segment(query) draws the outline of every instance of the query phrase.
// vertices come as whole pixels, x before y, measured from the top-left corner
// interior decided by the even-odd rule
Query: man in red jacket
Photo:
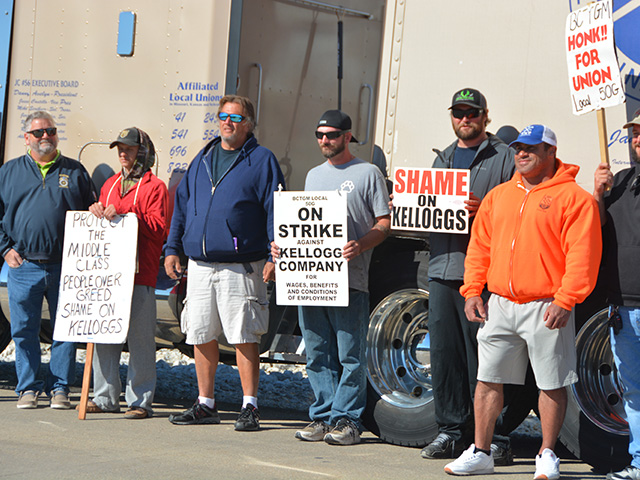
[[[127,375],[125,399],[129,407],[124,418],[135,419],[147,418],[152,415],[152,405],[156,382],[155,351],[155,338],[156,314],[155,289],[161,252],[166,233],[166,221],[168,206],[168,193],[166,185],[150,171],[155,162],[155,150],[152,142],[145,132],[135,127],[131,127],[122,131],[109,148],[117,147],[122,170],[107,180],[101,190],[99,201],[89,207],[90,212],[100,218],[113,219],[118,215],[134,212],[138,219],[138,271],[135,276],[130,321],[127,341],[130,355]],[[96,344],[93,362],[94,376],[94,396],[87,406],[87,413],[120,412],[119,399],[121,388],[119,368],[122,344]]]
[[[454,475],[468,475],[494,473],[494,462],[490,447],[494,426],[503,404],[503,384],[523,384],[529,360],[540,392],[539,407],[542,430],[542,444],[536,459],[535,479],[559,479],[559,460],[553,451],[566,410],[567,396],[565,387],[577,382],[573,306],[584,300],[595,286],[602,249],[599,214],[594,198],[574,181],[579,167],[563,163],[556,157],[557,143],[555,134],[545,125],[532,125],[524,129],[514,143],[516,173],[511,180],[491,190],[482,203],[477,213],[465,262],[464,284],[459,291],[465,298],[465,313],[469,321],[481,323],[478,335],[479,363],[474,405],[475,417],[475,442],[455,461],[445,466],[445,472]],[[480,295],[485,285],[492,294],[486,307]]]

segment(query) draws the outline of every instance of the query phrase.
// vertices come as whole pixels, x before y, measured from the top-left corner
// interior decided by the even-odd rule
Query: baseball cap
[[[450,109],[458,105],[466,105],[477,108],[485,110],[487,109],[487,104],[486,99],[482,93],[475,89],[465,88],[458,91],[453,95],[452,102]]]
[[[337,128],[344,131],[350,131],[352,127],[352,122],[350,116],[340,110],[328,110],[323,114],[318,123],[317,127],[323,126],[327,126]],[[358,142],[352,134],[351,142]]]
[[[639,109],[634,112],[634,118],[627,123],[621,128],[625,129],[630,128],[634,125],[640,125],[640,109]]]
[[[546,143],[553,146],[557,146],[557,140],[554,132],[546,126],[538,124],[534,124],[526,127],[521,131],[516,140],[510,143],[510,147],[517,143],[521,143],[529,145],[536,145],[540,143]]]
[[[110,144],[110,148],[113,148],[119,143],[132,146],[140,146],[140,140],[139,133],[136,127],[131,127],[121,131],[116,139]]]

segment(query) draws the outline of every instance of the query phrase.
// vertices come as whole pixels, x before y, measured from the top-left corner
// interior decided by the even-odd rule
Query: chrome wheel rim
[[[418,408],[433,400],[430,367],[430,341],[427,323],[429,292],[418,289],[405,289],[393,293],[382,300],[371,314],[367,340],[368,375],[370,383],[383,400],[395,406],[403,408]]]
[[[629,431],[622,400],[622,385],[615,365],[610,343],[608,320],[608,309],[603,309],[588,320],[580,330],[576,337],[577,359],[579,382],[572,386],[573,392],[583,414],[593,423],[600,428],[612,434],[628,435]]]

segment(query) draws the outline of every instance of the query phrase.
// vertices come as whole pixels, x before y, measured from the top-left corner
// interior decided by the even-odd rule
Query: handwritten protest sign
[[[601,0],[590,4],[581,9],[573,11],[568,15],[566,25],[566,44],[569,79],[573,110],[573,114],[580,115],[595,110],[624,103],[625,97],[615,51],[613,25],[613,10],[611,0]]]
[[[336,191],[320,192],[274,192],[274,206],[275,242],[281,249],[280,258],[276,260],[276,300],[278,305],[307,305],[348,306],[348,266],[342,255],[342,249],[348,240],[347,219],[347,196]]]
[[[135,214],[129,213],[114,220],[100,219],[87,211],[68,211],[66,215],[63,255],[58,303],[53,340],[64,341],[118,344],[125,342],[128,330],[136,264],[138,220]]]
[[[469,226],[468,215],[464,202],[469,198],[469,169],[407,168],[401,167],[393,169],[393,207],[391,228],[404,230],[454,233],[468,233]]]

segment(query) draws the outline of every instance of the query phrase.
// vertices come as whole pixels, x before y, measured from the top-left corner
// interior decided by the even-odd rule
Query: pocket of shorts
[[[247,297],[248,305],[255,323],[255,329],[253,333],[256,335],[262,335],[267,333],[269,325],[269,305],[267,301],[261,301],[258,297],[252,296]]]
[[[187,331],[188,306],[188,301],[186,297],[183,301],[183,308],[180,317],[180,329],[182,333],[186,335]]]

